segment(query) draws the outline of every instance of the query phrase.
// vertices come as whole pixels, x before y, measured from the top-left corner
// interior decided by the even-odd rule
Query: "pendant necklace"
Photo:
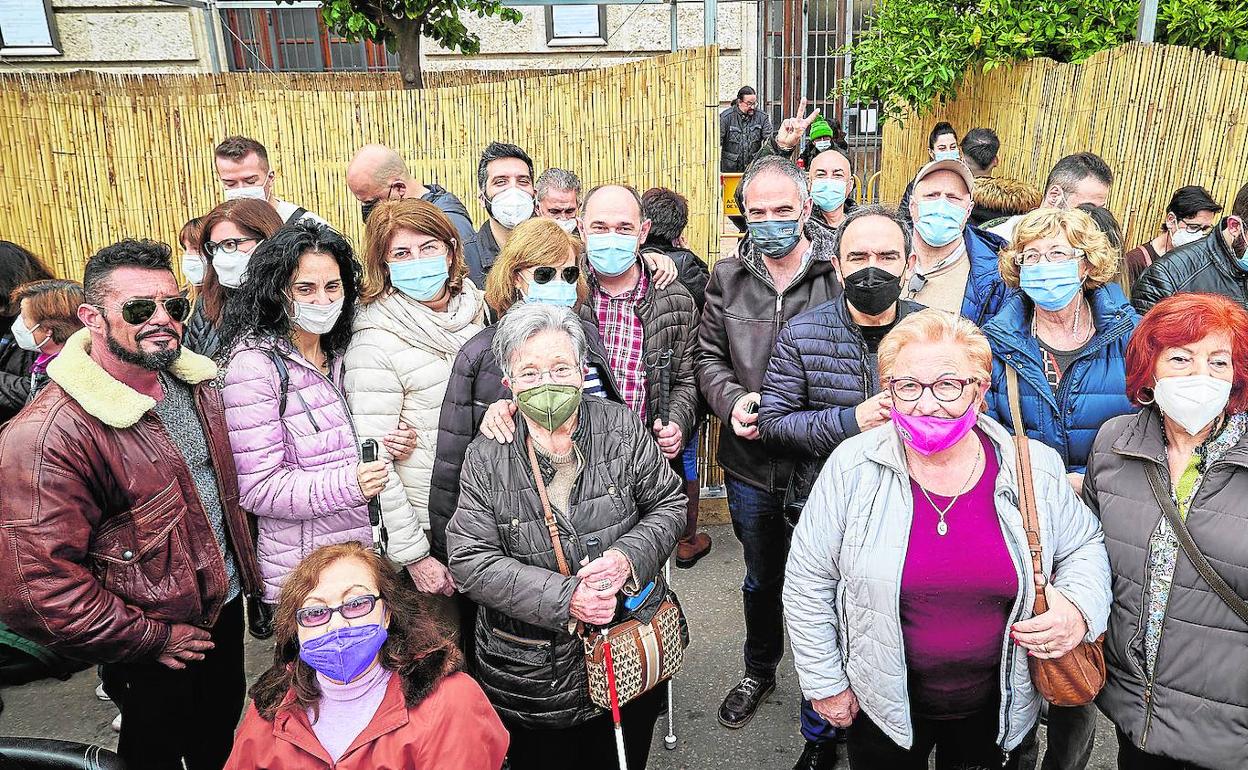
[[[949,528],[944,518],[962,495],[966,493],[979,467],[983,447],[979,447],[969,476],[959,492],[952,498],[947,506],[942,510],[935,504],[927,490],[922,484],[918,485],[932,508],[938,512],[939,522],[936,529],[939,536],[946,536]]]

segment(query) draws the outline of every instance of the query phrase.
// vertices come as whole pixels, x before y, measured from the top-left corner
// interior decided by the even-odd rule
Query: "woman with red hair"
[[[1082,489],[1086,503],[1101,516],[1113,577],[1113,603],[1104,646],[1109,679],[1097,703],[1117,727],[1120,768],[1241,768],[1248,739],[1248,574],[1248,338],[1248,310],[1222,295],[1183,293],[1161,300],[1144,316],[1126,351],[1127,395],[1142,411],[1110,420],[1098,431]]]

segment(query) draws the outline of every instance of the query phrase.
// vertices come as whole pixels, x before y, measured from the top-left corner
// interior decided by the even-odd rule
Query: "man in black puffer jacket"
[[[688,204],[686,198],[673,190],[656,186],[642,194],[644,214],[651,223],[650,231],[642,246],[643,256],[654,250],[667,255],[675,264],[678,272],[677,279],[692,296],[700,313],[705,301],[705,291],[709,278],[709,270],[705,262],[685,246],[683,234],[688,222]]]
[[[1143,314],[1161,299],[1182,292],[1200,292],[1226,295],[1248,308],[1248,183],[1238,191],[1230,215],[1224,218],[1221,224],[1202,239],[1174,250],[1155,261],[1142,273],[1132,289],[1132,304]]]
[[[890,403],[887,392],[881,392],[876,355],[880,341],[904,317],[924,306],[900,298],[901,277],[913,261],[906,222],[893,210],[876,205],[859,208],[847,216],[836,244],[834,264],[846,290],[842,296],[791,319],[781,332],[761,390],[759,428],[763,443],[799,458],[786,493],[786,512],[794,523],[825,460],[843,440],[888,421]]]

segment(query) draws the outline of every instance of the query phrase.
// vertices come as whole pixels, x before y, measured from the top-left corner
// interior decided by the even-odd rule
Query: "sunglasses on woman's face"
[[[376,603],[382,599],[375,595],[364,595],[348,600],[338,607],[316,606],[303,607],[295,612],[297,625],[307,628],[323,626],[329,622],[333,614],[337,612],[345,619],[358,619],[368,615],[374,610]]]
[[[132,298],[122,303],[118,308],[124,321],[131,325],[138,326],[147,322],[155,313],[158,301],[164,306],[166,314],[174,321],[178,323],[185,323],[190,317],[192,310],[192,303],[187,297],[177,296],[158,300],[149,298]],[[107,309],[103,306],[95,306],[101,309]]]
[[[556,275],[561,273],[563,281],[569,284],[574,284],[578,282],[580,274],[580,270],[578,266],[572,266],[566,267],[561,270],[548,266],[534,268],[534,282],[538,284],[544,284],[548,283],[554,279]]]

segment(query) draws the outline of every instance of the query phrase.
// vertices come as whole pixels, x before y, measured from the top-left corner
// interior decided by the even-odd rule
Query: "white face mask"
[[[305,331],[318,335],[325,334],[332,330],[341,315],[345,298],[341,298],[327,305],[321,305],[294,301],[294,312],[292,318],[293,323]]]
[[[15,341],[21,349],[31,352],[38,352],[43,345],[51,338],[51,335],[46,336],[42,342],[36,343],[33,332],[40,327],[37,323],[35,327],[27,329],[23,317],[19,314],[12,325],[11,330]]]
[[[182,273],[190,285],[198,286],[202,284],[205,268],[204,261],[201,255],[188,252],[185,252],[182,257]]]
[[[243,187],[227,188],[225,191],[225,198],[227,201],[240,199],[253,199],[267,201],[268,197],[264,186],[254,186],[252,187]]]
[[[571,234],[575,232],[577,228],[577,220],[574,218],[570,219],[558,219],[554,220],[566,233]]]
[[[1158,380],[1153,388],[1155,401],[1164,415],[1180,425],[1191,435],[1196,435],[1223,413],[1229,400],[1231,382],[1207,375],[1192,375],[1167,377]]]
[[[1176,225],[1171,234],[1171,239],[1172,245],[1176,248],[1199,240],[1203,238],[1205,233],[1199,232],[1193,233],[1189,232],[1184,228],[1180,228]]]
[[[509,230],[532,217],[534,213],[535,198],[529,193],[519,188],[511,187],[497,194],[489,201],[491,215],[500,225]]]
[[[251,252],[244,252],[241,248],[232,253],[225,253],[219,250],[213,258],[212,263],[219,282],[222,286],[233,289],[240,287],[246,281],[246,273],[251,256],[255,249],[262,241],[254,244]]]

